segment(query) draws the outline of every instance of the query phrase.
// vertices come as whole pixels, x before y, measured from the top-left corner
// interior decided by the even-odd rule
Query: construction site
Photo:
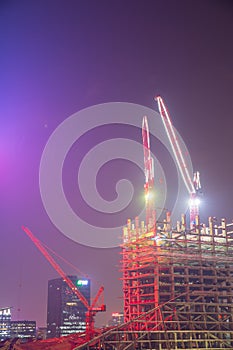
[[[143,116],[142,129],[142,136],[144,157],[145,179],[144,187],[145,195],[146,219],[140,222],[137,216],[133,221],[129,218],[127,224],[123,229],[121,251],[121,263],[123,294],[124,323],[116,327],[111,327],[103,329],[94,329],[94,317],[97,311],[105,311],[105,305],[96,306],[98,298],[104,289],[99,290],[92,306],[87,305],[87,325],[85,333],[74,334],[65,337],[43,340],[22,344],[18,341],[5,343],[3,349],[26,350],[57,350],[87,350],[91,349],[122,350],[147,349],[153,350],[200,349],[233,349],[233,223],[227,223],[224,217],[219,223],[215,217],[209,217],[208,223],[204,224],[200,221],[199,208],[199,196],[201,189],[199,172],[190,175],[188,170],[167,110],[161,97],[157,97],[159,111],[176,159],[177,165],[190,196],[190,206],[188,214],[181,214],[180,220],[175,223],[171,222],[171,215],[169,211],[164,212],[164,217],[157,220],[154,199],[154,166],[150,151],[149,128],[147,118]],[[74,286],[67,280],[71,289],[76,290]],[[61,277],[67,278],[64,273],[60,272]],[[25,228],[26,233],[30,236],[30,231]]]

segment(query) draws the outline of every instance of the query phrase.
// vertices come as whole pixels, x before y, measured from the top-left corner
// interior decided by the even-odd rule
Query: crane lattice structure
[[[23,226],[23,230],[32,241],[39,250],[52,266],[64,280],[73,292],[80,300],[87,309],[86,316],[86,332],[85,336],[87,340],[91,339],[95,334],[94,323],[94,318],[97,312],[101,312],[106,311],[106,306],[103,304],[97,307],[97,303],[101,295],[103,294],[104,288],[103,286],[100,287],[91,305],[90,306],[88,302],[77,287],[66,274],[48,252],[44,246],[41,241],[38,240],[28,228]]]
[[[159,95],[154,99],[157,101],[159,110],[164,127],[174,155],[176,160],[177,165],[185,185],[189,193],[190,197],[189,203],[190,211],[190,226],[191,230],[194,227],[195,219],[199,214],[199,195],[201,191],[200,177],[200,173],[198,171],[194,173],[193,178],[189,171],[185,159],[185,157],[181,149],[176,132],[172,124],[171,119],[169,115],[168,110],[163,100]]]
[[[143,117],[142,126],[142,140],[143,144],[144,162],[144,167],[145,181],[144,186],[145,196],[146,218],[146,223],[148,230],[152,226],[153,226],[155,230],[155,218],[154,195],[154,161],[151,155],[150,148],[150,139],[148,121],[146,116]]]

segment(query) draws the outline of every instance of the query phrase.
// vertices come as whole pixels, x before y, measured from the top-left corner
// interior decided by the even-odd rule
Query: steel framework
[[[172,229],[169,212],[163,222],[156,222],[156,231],[151,221],[151,226],[147,227],[136,219],[134,224],[129,221],[123,232],[122,255],[123,284],[125,323],[112,329],[99,330],[99,334],[88,341],[84,334],[74,334],[68,337],[25,344],[15,344],[11,348],[15,350],[87,350],[91,349],[122,350],[148,349],[152,350],[205,349],[233,349],[233,223],[227,224],[224,218],[218,225],[215,218],[209,218],[208,226],[201,225],[197,215],[194,230],[187,229],[185,215],[177,224],[176,229]]]
[[[143,337],[143,343],[147,338],[152,342],[151,349],[194,349],[233,348],[233,233],[233,223],[226,225],[226,219],[222,220],[220,226],[216,223],[214,218],[209,218],[209,226],[201,225],[197,216],[194,230],[187,229],[184,215],[181,222],[177,224],[176,230],[171,229],[170,216],[168,212],[166,219],[161,223],[157,223],[156,236],[153,231],[146,231],[143,221],[140,226],[137,218],[134,225],[129,221],[123,232],[122,258],[124,305],[125,322],[132,324],[128,331],[139,332]]]
[[[179,138],[172,124],[171,119],[169,115],[168,110],[163,100],[160,96],[155,97],[156,102],[157,100],[159,110],[165,130],[172,149],[174,155],[176,160],[176,162],[185,185],[189,193],[190,197],[190,204],[189,202],[190,210],[190,228],[193,229],[195,222],[195,218],[199,213],[199,196],[201,192],[200,175],[198,171],[194,173],[193,180],[191,174],[190,174],[186,163],[185,156],[179,143]]]

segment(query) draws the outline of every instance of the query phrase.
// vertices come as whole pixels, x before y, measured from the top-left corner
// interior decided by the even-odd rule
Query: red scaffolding
[[[149,225],[145,225],[143,221],[139,224],[139,219],[135,217],[135,223],[132,223],[129,218],[127,225],[123,230],[122,259],[123,285],[124,307],[124,321],[128,322],[143,315],[150,310],[155,309],[155,313],[150,315],[150,319],[147,320],[146,327],[149,329],[154,329],[161,328],[161,317],[159,305],[159,273],[160,275],[159,266],[161,261],[165,259],[161,254],[160,243],[161,245],[161,236],[157,235],[155,215],[149,220]],[[169,232],[170,228],[170,213],[167,212],[163,225],[164,232]],[[141,323],[137,323],[138,328]]]

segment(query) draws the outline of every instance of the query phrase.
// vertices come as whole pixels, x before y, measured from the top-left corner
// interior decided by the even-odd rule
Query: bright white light
[[[189,201],[189,205],[190,207],[193,206],[199,206],[201,202],[199,198],[191,198]]]
[[[145,197],[146,201],[153,199],[154,195],[153,192],[147,192],[149,193],[145,194]]]

